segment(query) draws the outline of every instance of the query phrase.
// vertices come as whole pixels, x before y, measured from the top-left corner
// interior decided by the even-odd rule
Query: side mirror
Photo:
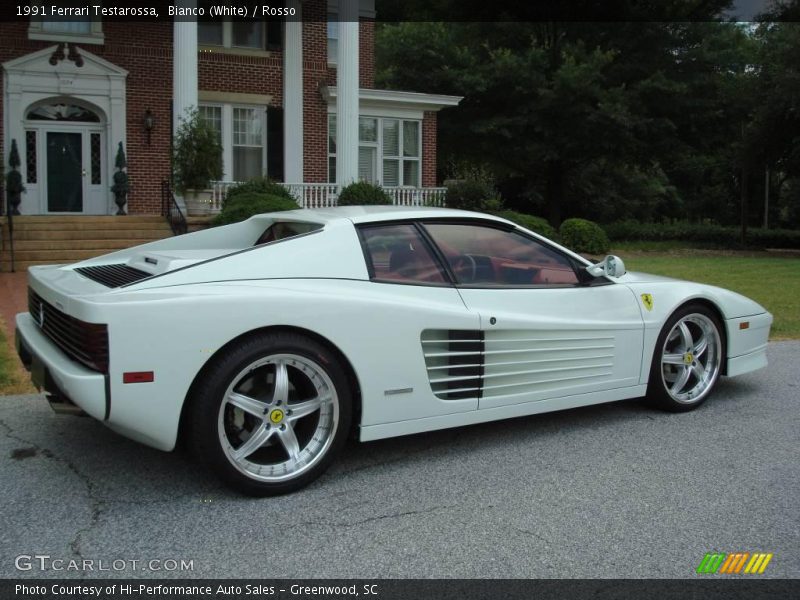
[[[597,277],[605,276],[618,278],[626,273],[626,269],[623,260],[617,256],[613,255],[608,255],[600,262],[590,266],[586,267],[586,269],[592,276]]]

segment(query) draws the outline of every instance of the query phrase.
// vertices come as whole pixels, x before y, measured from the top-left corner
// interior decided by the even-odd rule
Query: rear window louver
[[[153,274],[137,269],[121,263],[88,267],[81,267],[74,270],[84,276],[111,288],[121,287],[147,278],[152,276]]]

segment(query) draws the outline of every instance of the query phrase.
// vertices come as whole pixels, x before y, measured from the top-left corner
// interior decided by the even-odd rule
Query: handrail
[[[188,227],[186,217],[177,202],[172,191],[171,186],[169,181],[165,179],[162,182],[162,216],[166,217],[174,235],[179,235],[187,233]]]
[[[15,272],[15,259],[14,246],[13,223],[13,210],[10,199],[6,195],[4,186],[0,183],[0,197],[5,197],[6,201],[6,206],[7,222],[9,234],[9,239],[10,261],[11,272]]]

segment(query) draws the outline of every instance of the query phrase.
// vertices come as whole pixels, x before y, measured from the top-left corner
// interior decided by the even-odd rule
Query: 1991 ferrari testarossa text
[[[55,406],[76,406],[125,436],[162,450],[173,450],[179,435],[186,436],[204,463],[238,490],[259,495],[283,493],[302,487],[324,473],[352,430],[363,441],[644,396],[665,410],[692,410],[706,399],[721,375],[734,376],[764,367],[771,315],[760,305],[736,293],[706,285],[626,272],[621,259],[611,256],[596,264],[546,239],[502,219],[482,214],[435,208],[345,207],[263,214],[240,223],[163,240],[67,266],[32,267],[29,273],[29,312],[16,316],[18,353]]]

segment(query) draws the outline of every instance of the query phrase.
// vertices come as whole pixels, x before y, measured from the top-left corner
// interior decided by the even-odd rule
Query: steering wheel
[[[477,264],[474,258],[468,254],[463,254],[454,258],[451,264],[454,272],[462,283],[474,282],[477,277]]]

